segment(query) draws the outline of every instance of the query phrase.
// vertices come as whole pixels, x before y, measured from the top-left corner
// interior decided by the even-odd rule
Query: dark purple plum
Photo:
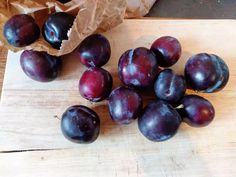
[[[160,38],[159,38],[155,41],[153,43],[151,47],[151,49],[155,54],[157,58],[158,64],[159,66],[164,67],[169,67],[175,64],[179,59],[182,51],[180,42],[175,38],[170,36],[164,36]]]
[[[68,32],[72,26],[75,19],[76,18],[72,15],[65,12],[58,12],[51,14],[45,22],[42,28],[42,33],[44,38],[53,48],[60,49],[62,41],[68,39]]]
[[[218,91],[224,88],[228,81],[229,77],[229,70],[225,62],[219,57],[218,56],[205,53],[201,53],[193,56],[188,60],[185,66],[185,75],[187,82],[192,89],[195,90],[202,91],[210,93],[213,92]]]
[[[96,112],[85,106],[80,105],[76,105],[70,107],[63,113],[61,121],[61,129],[64,136],[69,140],[73,142],[82,144],[86,144],[94,142],[97,138],[99,134],[100,128],[100,121],[99,117]]]
[[[33,18],[29,15],[25,14],[18,14],[20,15],[15,15],[13,16],[5,23],[4,28],[4,35],[9,44],[15,47],[23,47],[28,45],[34,42],[39,38],[40,34],[40,29]]]
[[[88,67],[100,67],[106,64],[108,61],[111,55],[111,49],[110,44],[106,37],[100,34],[93,34],[84,39],[80,44],[75,51],[76,51],[76,54],[78,54],[78,58],[80,59],[81,63],[87,66]]]
[[[176,133],[181,123],[181,118],[179,114],[171,105],[166,102],[161,100],[157,100],[157,101],[150,103],[145,107],[143,112],[141,116],[138,119],[138,125],[139,129],[144,136],[148,139],[155,142],[164,141],[174,136]]]
[[[20,59],[20,61],[21,67],[25,74],[32,79],[37,81],[44,82],[48,82],[54,80],[59,74],[61,69],[62,63],[61,59],[60,57],[52,56],[46,53],[47,52],[42,52],[30,50],[26,50],[21,54]]]
[[[149,49],[142,47],[138,47],[140,48],[132,49],[127,51],[120,57],[118,65],[118,70],[120,80],[126,85],[128,86],[141,87],[146,87],[151,85],[154,81],[159,70],[158,67],[156,58],[153,52],[152,53]]]
[[[82,97],[91,101],[96,102],[100,101],[108,97],[111,91],[112,87],[112,77],[109,72],[101,68],[91,67],[92,68],[88,68],[82,75],[79,82],[79,91]]]
[[[158,98],[163,100],[166,101],[171,104],[175,104],[179,102],[182,98],[184,95],[186,91],[186,82],[183,76],[175,74],[171,69],[166,69],[164,70],[163,70],[159,73],[154,85],[154,90],[157,97]]]
[[[209,101],[202,97],[195,95],[187,95],[186,97],[185,95],[181,102],[183,108],[180,108],[179,112],[181,115],[184,121],[190,125],[191,126],[196,127],[200,127],[207,126],[213,120],[215,115],[215,111],[213,106]]]
[[[123,124],[128,124],[130,123],[139,116],[142,110],[142,99],[140,95],[135,91],[132,89],[124,87],[119,87],[117,88],[111,92],[108,103],[109,111],[111,117],[116,123]]]

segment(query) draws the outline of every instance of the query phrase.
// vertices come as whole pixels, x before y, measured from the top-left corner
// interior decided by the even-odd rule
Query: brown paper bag
[[[118,0],[114,1],[110,0],[73,0],[66,4],[62,4],[54,0],[4,0],[0,4],[0,45],[3,45],[9,49],[13,51],[17,51],[25,49],[32,49],[40,51],[46,51],[50,54],[60,56],[72,52],[85,37],[95,32],[103,32],[108,30],[116,26],[121,23],[124,18],[126,7],[126,0]],[[68,40],[63,40],[60,50],[54,49],[44,40],[41,35],[38,40],[32,44],[26,47],[21,48],[17,48],[9,45],[3,35],[3,27],[5,23],[12,15],[22,13],[30,14],[34,17],[36,21],[41,27],[43,23],[50,13],[54,12],[56,11],[64,11],[76,15],[76,18],[72,27],[69,31]]]
[[[127,6],[126,13],[125,17],[128,18],[134,18],[141,17],[147,14],[155,2],[157,0],[127,0]]]
[[[124,17],[129,18],[139,17],[145,15],[149,10],[156,0],[73,0],[66,4],[62,4],[55,0],[3,0],[0,4],[0,44],[13,51],[17,51],[25,49],[32,49],[40,51],[46,51],[50,54],[60,56],[72,52],[84,38],[93,33],[98,32],[104,32],[116,26],[121,23]],[[6,40],[3,35],[3,27],[7,20],[13,15],[23,13],[32,15],[35,19],[37,23],[41,28],[43,23],[47,18],[49,14],[56,11],[62,11],[67,12],[76,16],[76,18],[72,27],[68,33],[68,40],[63,40],[60,50],[54,49],[43,39],[42,34],[37,41],[27,47],[19,48],[14,47],[8,44]]]

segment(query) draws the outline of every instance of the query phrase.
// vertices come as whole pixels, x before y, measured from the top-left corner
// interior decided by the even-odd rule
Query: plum
[[[109,112],[112,119],[113,120],[117,123],[122,124],[128,124],[130,123],[139,116],[142,110],[142,98],[135,90],[125,87],[122,86],[117,88],[112,91],[109,97],[108,105],[109,109]]]
[[[206,99],[200,96],[194,95],[187,95],[181,100],[182,108],[179,109],[179,113],[180,113],[184,121],[185,122],[191,126],[196,127],[202,127],[206,126],[210,123],[211,123],[214,118],[215,114],[215,111],[213,105]]]
[[[19,14],[13,16],[5,23],[3,31],[5,37],[9,44],[15,47],[23,47],[31,44],[34,42],[39,38],[40,34],[40,29],[33,18],[29,15],[25,14]]]
[[[86,65],[88,67],[100,67],[106,64],[108,61],[111,55],[111,49],[110,44],[106,37],[100,34],[93,34],[84,39],[80,44],[75,51],[79,58],[82,64]]]
[[[218,91],[224,88],[227,83],[229,79],[229,71],[228,67],[224,61],[224,60],[217,56],[218,55],[204,53],[200,53],[200,54],[193,55],[187,62],[185,66],[185,75],[187,82],[192,89],[195,90],[210,93]]]
[[[61,130],[64,136],[64,137],[73,142],[82,144],[86,144],[94,142],[97,138],[99,134],[100,128],[100,119],[96,112],[89,108],[85,106],[81,105],[76,105],[69,107],[63,114],[61,120]]]
[[[206,89],[205,92],[210,93],[222,90],[226,85],[228,83],[229,77],[229,69],[227,65],[224,61],[223,59],[216,55],[212,54],[211,55],[211,56],[213,60],[217,66],[218,77],[217,81],[213,86]]]
[[[154,90],[157,97],[158,98],[166,101],[171,104],[176,104],[181,100],[184,95],[186,91],[186,82],[184,77],[180,75],[175,74],[171,69],[164,69],[159,73],[154,85]]]
[[[20,61],[21,67],[25,74],[32,79],[37,81],[44,82],[48,82],[53,80],[56,79],[59,74],[60,70],[61,70],[62,62],[60,57],[52,56],[46,53],[47,52],[42,52],[30,50],[24,50],[20,57]]]
[[[179,114],[171,105],[166,102],[161,100],[157,100],[148,104],[144,109],[143,113],[142,114],[138,119],[138,127],[141,133],[148,139],[155,142],[158,142],[167,140],[175,135],[180,125],[182,120]]]
[[[139,48],[129,50],[122,54],[122,55],[119,60],[118,67],[118,72],[120,80],[126,85],[128,86],[139,87],[146,87],[151,85],[154,81],[159,70],[158,67],[156,58],[153,52],[152,52],[148,49],[143,47],[139,47]]]
[[[56,49],[60,49],[62,41],[68,39],[68,32],[72,26],[75,19],[76,18],[72,15],[65,12],[55,12],[57,13],[50,14],[48,18],[45,22],[42,28],[42,34],[44,38],[52,47]]]
[[[155,54],[157,58],[158,65],[162,67],[169,67],[175,64],[179,59],[182,51],[180,42],[175,38],[170,36],[164,36],[160,38],[159,38],[155,41],[153,43],[151,47],[151,49]]]
[[[91,101],[96,102],[100,101],[108,97],[111,91],[113,82],[111,74],[107,71],[101,68],[93,67],[89,68],[82,74],[82,75],[79,82],[79,91],[82,97]]]

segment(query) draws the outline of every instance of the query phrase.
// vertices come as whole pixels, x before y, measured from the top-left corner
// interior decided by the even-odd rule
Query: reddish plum
[[[93,68],[88,68],[82,75],[79,82],[79,91],[82,97],[83,97],[91,101],[96,102],[100,101],[108,97],[111,91],[112,85],[112,77],[109,72],[101,68],[91,67]]]
[[[185,95],[181,102],[182,106],[183,107],[178,110],[182,117],[185,122],[194,127],[200,127],[207,126],[213,120],[215,115],[215,111],[213,106],[209,101],[204,98],[200,96],[194,95],[187,95],[186,97]]]
[[[181,51],[182,51],[180,42],[175,38],[170,36],[164,36],[160,38],[159,38],[155,41],[153,43],[151,47],[151,49],[155,54],[157,58],[158,64],[159,66],[164,67],[169,67],[175,64],[179,59],[181,55]]]

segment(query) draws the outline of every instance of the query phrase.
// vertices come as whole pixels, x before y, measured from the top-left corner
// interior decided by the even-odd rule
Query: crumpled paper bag
[[[156,1],[157,0],[127,0],[127,3],[126,16],[124,17],[129,18],[134,18],[141,17],[147,14]]]
[[[130,18],[139,17],[146,14],[154,3],[154,0],[73,0],[65,4],[63,4],[55,0],[3,0],[0,4],[0,44],[13,51],[17,51],[27,49],[33,49],[39,51],[45,51],[52,55],[60,56],[72,52],[84,38],[96,32],[104,32],[118,25],[122,22],[124,18]],[[9,45],[3,35],[3,27],[7,20],[13,15],[23,13],[32,15],[35,19],[37,23],[41,28],[44,22],[47,18],[49,14],[58,11],[62,11],[67,12],[76,16],[76,18],[71,29],[68,32],[68,40],[63,40],[60,50],[55,49],[50,46],[44,39],[41,34],[39,39],[29,46],[18,48]]]

